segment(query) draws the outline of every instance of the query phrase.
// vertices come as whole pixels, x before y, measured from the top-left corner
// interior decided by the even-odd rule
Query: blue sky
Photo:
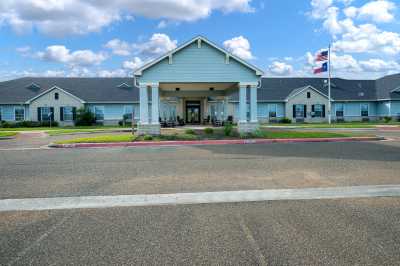
[[[332,42],[334,49],[332,56],[334,75],[347,78],[374,78],[387,74],[400,72],[400,41],[399,6],[396,2],[387,0],[254,0],[158,0],[146,1],[136,0],[92,1],[70,0],[24,0],[22,5],[22,0],[1,0],[0,5],[0,81],[23,76],[123,76],[130,75],[135,68],[186,41],[198,35],[202,35],[214,42],[263,69],[266,76],[311,76],[313,67],[318,67],[312,59],[315,53]]]

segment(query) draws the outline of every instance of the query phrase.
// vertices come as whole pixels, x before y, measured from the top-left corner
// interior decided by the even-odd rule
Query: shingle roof
[[[400,88],[400,74],[394,74],[396,75],[391,75],[381,78],[376,81],[377,89],[377,95],[378,99],[395,99],[400,100],[400,91],[396,92],[392,91]]]
[[[23,103],[48,90],[56,86],[76,96],[86,102],[138,102],[139,98],[139,89],[135,87],[133,78],[22,78],[3,82],[0,82],[0,103],[5,104]],[[400,88],[400,74],[387,76],[377,80],[349,80],[337,78],[332,79],[332,89],[331,91],[332,99],[337,101],[372,100],[393,99],[400,100],[400,92],[391,92],[395,89]],[[307,86],[311,86],[318,90],[323,94],[328,95],[328,90],[326,79],[322,78],[262,78],[260,89],[258,91],[258,101],[284,101],[290,95]],[[231,96],[231,100],[238,101],[238,90],[233,90]],[[39,86],[41,88],[30,88],[31,83]],[[119,86],[124,83],[133,87]]]
[[[23,103],[44,92],[56,86],[72,94],[86,102],[136,102],[139,98],[139,89],[133,85],[135,80],[132,78],[22,78],[3,82],[0,82],[0,103]],[[133,87],[119,86],[124,83],[132,86]],[[39,86],[39,88],[32,87],[31,84],[35,84]]]
[[[323,94],[328,95],[328,88],[326,79],[322,78],[263,78],[262,81],[261,87],[258,92],[258,99],[262,101],[283,101],[294,92],[307,86],[311,86],[319,91]],[[376,99],[375,80],[348,80],[337,78],[332,79],[331,96],[333,100],[372,100]]]

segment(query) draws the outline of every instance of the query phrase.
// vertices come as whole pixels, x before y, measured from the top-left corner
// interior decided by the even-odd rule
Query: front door
[[[201,120],[201,105],[200,101],[187,101],[186,104],[186,123],[191,124],[200,124]]]

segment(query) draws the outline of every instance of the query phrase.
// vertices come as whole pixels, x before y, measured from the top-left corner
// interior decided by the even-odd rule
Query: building
[[[161,121],[182,119],[187,123],[197,124],[216,120],[221,121],[230,119],[238,123],[239,130],[243,132],[254,131],[260,122],[275,122],[286,117],[295,122],[327,122],[328,90],[326,78],[264,78],[261,70],[224,50],[203,37],[197,37],[135,71],[133,78],[21,78],[0,83],[0,120],[9,121],[46,121],[50,119],[64,125],[72,125],[78,108],[87,107],[95,114],[97,121],[106,124],[116,124],[125,117],[133,116],[138,122],[138,130],[140,134],[159,134]],[[332,79],[331,97],[332,101],[332,120],[337,121],[351,121],[376,120],[388,116],[397,118],[400,114],[400,73],[375,80],[348,80],[337,78]]]

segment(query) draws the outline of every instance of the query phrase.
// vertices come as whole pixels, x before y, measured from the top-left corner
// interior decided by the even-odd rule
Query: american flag
[[[320,52],[317,56],[316,60],[317,62],[320,61],[327,61],[329,58],[329,52],[327,51],[324,51]]]

